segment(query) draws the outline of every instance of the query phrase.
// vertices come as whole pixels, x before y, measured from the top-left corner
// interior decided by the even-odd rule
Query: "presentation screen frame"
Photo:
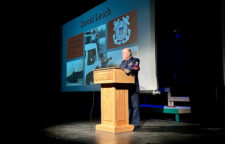
[[[134,57],[140,58],[140,68],[139,75],[140,91],[146,91],[157,90],[158,88],[156,73],[156,62],[155,39],[155,0],[143,0],[139,1],[135,0],[108,0],[94,8],[68,22],[61,27],[62,31],[61,36],[61,55],[62,68],[61,71],[61,91],[64,92],[87,91],[100,91],[100,85],[93,84],[93,70],[97,68],[116,67],[119,65],[122,60],[122,49],[126,47],[131,48]]]

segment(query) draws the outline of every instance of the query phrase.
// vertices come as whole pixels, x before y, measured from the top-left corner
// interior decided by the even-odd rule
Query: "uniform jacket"
[[[139,92],[139,87],[138,76],[138,72],[140,69],[139,65],[140,61],[138,58],[136,58],[130,57],[130,59],[126,61],[124,59],[121,63],[120,66],[122,69],[126,69],[130,70],[130,73],[127,74],[130,75],[130,74],[135,76],[135,80],[136,92]]]

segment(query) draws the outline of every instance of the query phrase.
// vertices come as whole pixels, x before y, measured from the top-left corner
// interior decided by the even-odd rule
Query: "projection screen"
[[[61,74],[61,92],[86,91],[100,91],[100,85],[93,84],[93,70],[97,68],[118,67],[122,59],[122,49],[126,47],[131,48],[134,57],[140,58],[140,68],[139,75],[140,91],[157,90],[156,63],[155,38],[155,9],[154,0],[143,0],[139,1],[135,0],[108,0],[83,14],[62,25],[62,34],[61,41],[62,45],[61,58],[62,65]]]

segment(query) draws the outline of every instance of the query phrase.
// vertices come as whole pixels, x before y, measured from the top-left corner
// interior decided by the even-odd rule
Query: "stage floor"
[[[141,121],[141,127],[134,132],[130,132],[115,134],[99,131],[95,131],[95,125],[100,123],[100,120],[91,121],[85,120],[81,121],[61,122],[61,123],[45,127],[40,129],[38,133],[37,130],[33,135],[36,142],[41,143],[46,143],[50,144],[52,143],[56,144],[60,143],[68,143],[103,144],[138,144],[178,144],[199,142],[202,143],[225,143],[224,135],[225,137],[225,132],[224,128],[210,128],[204,127],[199,124],[195,124],[187,122],[178,122],[170,120],[151,119],[149,120],[145,120]]]

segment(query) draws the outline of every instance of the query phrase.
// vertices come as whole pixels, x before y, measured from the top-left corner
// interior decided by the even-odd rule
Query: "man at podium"
[[[138,58],[134,58],[132,55],[131,49],[129,48],[124,48],[122,52],[123,61],[121,62],[120,67],[124,70],[126,74],[135,76],[135,85],[132,85],[129,89],[129,117],[130,121],[132,117],[132,123],[133,123],[135,128],[137,128],[139,126],[140,122],[140,114],[139,97],[139,87],[138,76],[138,72],[140,69],[139,65],[140,61]]]

